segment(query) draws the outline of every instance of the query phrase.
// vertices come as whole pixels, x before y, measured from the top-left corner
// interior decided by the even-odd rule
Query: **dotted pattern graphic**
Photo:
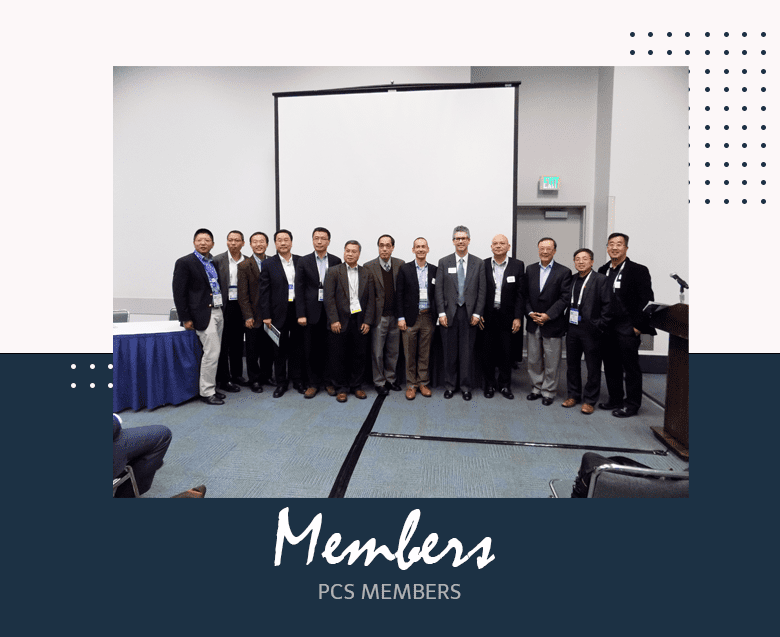
[[[113,363],[104,364],[100,362],[87,364],[81,363],[70,363],[71,379],[76,377],[78,382],[70,382],[70,389],[94,389],[104,388],[113,389]]]
[[[653,33],[631,31],[628,36],[631,43],[630,55],[640,57],[664,54],[669,64],[689,64],[689,91],[703,89],[702,93],[691,95],[690,103],[696,110],[703,94],[705,106],[690,119],[699,130],[690,131],[690,161],[695,163],[692,174],[699,174],[698,167],[704,166],[706,177],[701,184],[688,182],[696,202],[720,206],[762,206],[768,203],[766,195],[768,160],[764,151],[769,147],[768,116],[767,32],[730,31],[678,32]]]

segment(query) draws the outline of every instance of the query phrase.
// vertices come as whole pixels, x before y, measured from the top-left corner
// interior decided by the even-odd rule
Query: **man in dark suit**
[[[506,236],[499,234],[494,237],[491,243],[493,257],[485,259],[484,264],[486,287],[486,298],[484,311],[480,326],[483,330],[482,354],[485,398],[493,398],[497,386],[502,395],[509,400],[514,398],[511,388],[512,354],[512,335],[521,331],[525,305],[522,293],[522,280],[525,269],[523,261],[507,256],[511,246]],[[498,371],[498,378],[496,382],[496,367]]]
[[[434,319],[436,315],[435,292],[437,268],[425,260],[430,248],[425,238],[419,237],[413,241],[414,260],[402,265],[398,272],[396,292],[396,304],[397,324],[402,336],[406,364],[407,400],[413,400],[418,390],[425,397],[431,397],[429,370],[430,352],[434,329]]]
[[[554,396],[557,390],[559,365],[562,357],[562,343],[566,328],[566,312],[571,291],[571,270],[553,260],[558,245],[553,238],[545,237],[538,241],[539,263],[530,264],[526,271],[524,288],[525,310],[528,317],[527,325],[528,371],[533,386],[531,393],[526,396],[529,401],[541,398],[543,405],[548,406],[552,404]]]
[[[376,323],[371,333],[372,369],[373,382],[378,394],[387,395],[389,390],[400,391],[402,387],[397,383],[396,372],[399,354],[400,336],[396,315],[395,290],[399,268],[404,264],[402,260],[391,256],[396,242],[392,236],[386,234],[379,237],[377,244],[380,256],[364,264],[366,270],[374,279],[375,301],[376,307],[374,315]]]
[[[216,375],[220,350],[223,325],[223,305],[225,297],[220,287],[218,276],[210,251],[214,245],[213,234],[208,229],[202,228],[195,232],[193,244],[195,248],[194,252],[177,260],[174,269],[172,284],[173,296],[180,323],[186,329],[195,330],[203,347],[203,352],[200,368],[199,391],[201,400],[211,405],[224,405],[225,394],[216,391]]]
[[[312,239],[314,252],[299,259],[295,274],[297,323],[303,328],[303,357],[308,384],[304,397],[311,400],[323,385],[327,388],[329,395],[335,396],[335,390],[331,376],[327,355],[328,323],[324,307],[324,280],[328,269],[341,263],[340,258],[327,252],[331,237],[330,231],[323,227],[318,227],[313,230]]]
[[[268,237],[264,232],[256,232],[250,236],[250,245],[253,255],[238,264],[238,300],[244,322],[246,338],[247,372],[251,391],[261,394],[263,384],[271,383],[274,344],[264,330],[260,304],[259,278],[266,256]]]
[[[276,388],[273,394],[275,398],[281,397],[287,390],[291,379],[294,388],[303,393],[301,370],[302,329],[297,322],[295,303],[295,269],[300,257],[291,253],[293,241],[292,233],[285,229],[279,229],[274,235],[277,254],[267,259],[261,272],[259,281],[261,314],[264,322],[269,328],[273,324],[280,332],[279,343],[274,356],[274,368],[276,380]]]
[[[650,272],[645,266],[631,261],[627,256],[629,237],[622,233],[612,233],[608,238],[607,251],[611,260],[599,268],[598,272],[607,276],[612,296],[612,319],[605,333],[602,348],[605,375],[609,396],[609,402],[598,404],[601,409],[612,410],[612,415],[618,417],[631,417],[638,412],[642,398],[642,376],[638,352],[642,334],[656,334],[655,329],[650,325],[649,316],[642,311],[647,303],[654,300]],[[625,401],[623,387],[623,377],[625,373]]]
[[[456,226],[453,231],[454,253],[439,260],[437,270],[439,280],[435,288],[436,307],[439,314],[444,352],[444,365],[445,399],[452,398],[459,379],[463,400],[472,400],[474,365],[473,359],[477,328],[484,307],[486,290],[483,261],[477,257],[469,254],[470,232],[466,226]]]
[[[606,277],[592,270],[593,262],[593,252],[585,247],[574,252],[574,264],[577,272],[572,275],[572,279],[568,327],[566,339],[567,357],[567,398],[561,405],[566,408],[574,407],[582,399],[581,413],[592,414],[599,397],[601,381],[601,337],[610,319],[610,291]],[[583,393],[581,369],[581,359],[584,352],[587,372],[587,379]]]
[[[244,237],[242,231],[232,230],[227,235],[227,251],[214,257],[214,263],[217,270],[221,289],[228,295],[223,307],[224,323],[220,354],[217,371],[217,385],[221,390],[229,392],[239,392],[239,385],[247,384],[243,376],[244,322],[238,299],[238,282],[237,265],[247,258],[240,252],[244,245]]]
[[[357,398],[363,399],[367,397],[361,386],[365,368],[368,333],[375,320],[375,297],[373,277],[362,267],[357,264],[361,251],[361,244],[353,239],[344,244],[344,262],[329,269],[326,274],[324,296],[325,309],[330,331],[330,353],[338,403],[346,403],[348,391],[352,391]]]

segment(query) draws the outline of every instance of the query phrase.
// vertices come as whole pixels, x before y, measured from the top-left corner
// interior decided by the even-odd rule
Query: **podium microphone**
[[[687,283],[683,280],[675,273],[670,273],[670,277],[672,278],[679,284],[682,289],[689,289],[689,287]]]

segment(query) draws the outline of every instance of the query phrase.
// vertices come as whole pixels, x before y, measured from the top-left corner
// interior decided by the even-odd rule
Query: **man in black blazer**
[[[247,258],[241,252],[245,242],[242,231],[232,230],[227,235],[227,251],[214,256],[214,263],[218,273],[220,286],[227,298],[223,306],[224,324],[220,354],[217,372],[217,385],[223,391],[236,392],[240,390],[239,385],[246,384],[243,374],[244,330],[244,322],[238,299],[238,280],[237,265]]]
[[[263,232],[255,232],[250,237],[250,245],[253,255],[238,264],[238,295],[246,336],[246,352],[248,381],[252,392],[260,394],[263,390],[262,385],[271,383],[274,344],[264,330],[260,304],[259,280],[261,271],[267,257],[268,236]]]
[[[484,331],[482,355],[484,382],[484,394],[486,398],[493,398],[497,386],[504,398],[514,399],[511,388],[512,354],[512,335],[521,331],[525,305],[522,293],[522,281],[525,269],[523,261],[507,256],[511,246],[506,236],[499,234],[494,237],[491,243],[492,257],[485,259],[484,264],[486,288],[485,307],[480,326]],[[496,367],[498,371],[498,378],[496,382]]]
[[[563,337],[566,331],[566,312],[571,291],[571,270],[553,260],[558,245],[553,238],[545,237],[538,241],[539,263],[530,264],[526,271],[524,287],[525,309],[528,318],[527,325],[528,371],[533,386],[531,393],[526,396],[529,401],[541,398],[543,406],[551,405],[558,386],[558,371],[562,355],[562,347]]]
[[[218,276],[210,251],[214,245],[213,235],[209,229],[201,228],[196,231],[193,239],[194,252],[177,260],[175,264],[172,283],[173,298],[181,325],[189,330],[195,330],[203,347],[203,352],[200,368],[199,391],[201,400],[211,405],[224,405],[225,394],[216,391],[216,375],[221,344],[221,338],[223,327],[223,314],[224,294],[220,287]]]
[[[312,239],[314,252],[299,259],[295,276],[295,292],[297,321],[303,330],[303,358],[308,384],[304,397],[311,400],[324,385],[327,389],[330,396],[335,396],[335,389],[329,368],[327,351],[328,325],[324,307],[324,280],[328,269],[341,263],[340,258],[327,252],[331,237],[330,231],[323,227],[318,227],[313,230]]]
[[[618,417],[630,417],[638,412],[642,398],[642,376],[638,352],[642,334],[657,334],[643,310],[647,303],[654,300],[650,272],[645,266],[631,261],[627,256],[629,237],[622,233],[613,233],[608,237],[607,250],[611,260],[599,268],[598,272],[607,276],[611,291],[612,319],[605,333],[602,348],[605,375],[609,396],[609,402],[598,404],[601,409],[612,410],[612,415]],[[623,377],[625,373],[625,401],[623,387]]]
[[[333,373],[337,394],[336,398],[338,402],[346,402],[348,392],[352,391],[357,398],[363,399],[367,397],[361,386],[365,370],[369,330],[375,319],[375,297],[373,277],[362,267],[357,264],[361,251],[361,244],[353,239],[344,244],[344,262],[329,269],[326,275],[324,297],[325,309],[330,331],[330,351]]]
[[[480,258],[469,254],[470,232],[466,226],[456,226],[453,231],[453,241],[455,253],[440,259],[437,267],[438,281],[435,290],[436,307],[439,314],[444,352],[444,365],[445,399],[452,398],[459,379],[460,387],[464,400],[471,400],[474,374],[474,349],[478,324],[480,320],[485,302],[485,290],[484,263]]]
[[[379,237],[377,244],[379,253],[378,257],[364,264],[366,271],[374,278],[375,302],[375,321],[371,335],[371,354],[373,383],[378,394],[387,395],[390,390],[400,391],[402,387],[397,383],[396,370],[399,356],[400,336],[396,315],[395,289],[399,269],[404,261],[391,256],[396,242],[392,236],[386,234]]]
[[[566,345],[567,349],[567,398],[561,405],[566,408],[574,407],[582,399],[581,413],[592,414],[599,397],[601,382],[601,337],[610,319],[610,291],[606,277],[592,270],[593,262],[593,252],[585,247],[574,252],[574,264],[577,272],[572,275],[572,281]],[[583,393],[581,369],[581,359],[584,352],[587,371],[587,379]]]
[[[435,291],[437,268],[425,260],[429,250],[426,238],[420,237],[413,241],[414,260],[399,266],[396,291],[396,304],[397,324],[402,336],[406,365],[406,376],[407,382],[406,397],[409,401],[414,399],[418,390],[425,397],[431,397],[429,370],[430,350],[435,326],[434,318],[436,314]]]
[[[277,386],[273,394],[275,398],[281,397],[288,388],[290,379],[293,383],[293,387],[301,393],[305,391],[302,386],[301,369],[302,328],[298,325],[295,304],[295,269],[300,257],[291,253],[293,237],[289,230],[281,229],[274,234],[274,238],[277,254],[267,259],[261,272],[259,281],[261,314],[266,325],[275,327],[280,331],[279,344],[274,353],[274,368]]]

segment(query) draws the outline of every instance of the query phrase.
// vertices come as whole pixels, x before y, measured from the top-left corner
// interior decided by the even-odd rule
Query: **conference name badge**
[[[221,306],[222,304],[222,297],[221,293],[219,293],[213,295],[213,305],[216,306]]]
[[[427,301],[428,299],[428,293],[427,288],[420,288],[419,295],[420,302],[421,301]]]
[[[292,284],[288,284],[288,302],[290,301],[294,301],[294,285]]]
[[[436,280],[434,276],[431,281],[431,285],[435,285],[436,284]]]
[[[361,305],[360,304],[359,299],[353,299],[355,300],[351,301],[350,308],[351,313],[354,314],[362,311]]]
[[[510,276],[508,277],[507,278],[507,282],[510,283],[515,283],[516,281],[515,276]]]
[[[229,301],[233,301],[237,300],[237,287],[235,286],[230,286],[229,289]]]
[[[319,288],[318,293],[318,301],[323,301],[324,299],[324,290],[321,288]]]
[[[456,268],[454,267],[449,267],[448,269],[448,273],[452,274],[456,274]]]
[[[569,318],[569,323],[576,325],[578,325],[579,321],[580,321],[580,317],[578,309],[572,309],[574,308],[570,309]]]

